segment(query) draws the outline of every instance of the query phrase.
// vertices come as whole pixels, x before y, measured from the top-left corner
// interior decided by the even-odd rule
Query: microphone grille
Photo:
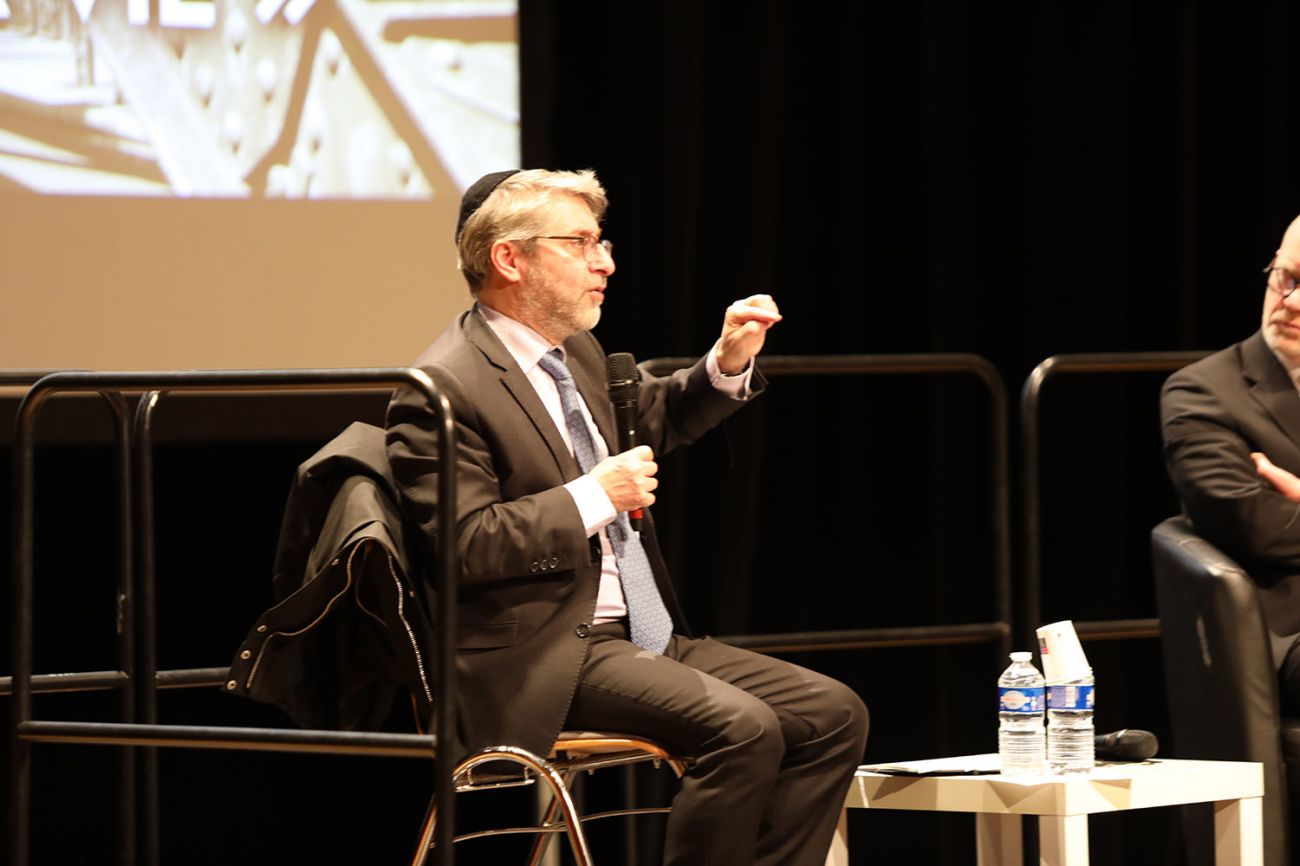
[[[625,386],[637,383],[641,377],[633,355],[629,353],[613,353],[608,356],[606,365],[607,381],[610,388]]]

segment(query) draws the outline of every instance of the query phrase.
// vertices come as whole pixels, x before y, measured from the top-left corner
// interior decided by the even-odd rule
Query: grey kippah
[[[462,197],[455,235],[455,241],[458,245],[465,223],[482,205],[499,184],[514,174],[518,173],[521,169],[514,169],[486,174],[468,188]]]

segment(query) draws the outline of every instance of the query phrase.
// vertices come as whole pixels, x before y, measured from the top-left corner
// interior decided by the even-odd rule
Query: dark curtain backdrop
[[[1113,3],[1087,9],[1024,4],[991,10],[983,4],[733,3],[549,3],[523,0],[521,15],[525,158],[529,165],[596,168],[612,196],[606,234],[617,241],[619,267],[600,332],[605,342],[645,355],[697,353],[714,335],[721,305],[751,291],[771,291],[789,314],[770,350],[783,353],[967,351],[986,355],[1017,385],[1037,360],[1061,352],[1217,347],[1248,334],[1257,323],[1262,267],[1297,209],[1294,104],[1298,72],[1290,47],[1296,16],[1290,4]]]
[[[1014,414],[1023,380],[1051,354],[1222,348],[1257,329],[1264,288],[1260,271],[1299,205],[1295,105],[1299,65],[1288,55],[1297,16],[1291,4],[1110,3],[1097,5],[945,3],[524,3],[521,18],[526,165],[597,170],[612,198],[605,231],[619,254],[598,334],[608,349],[647,357],[699,354],[715,339],[725,304],[755,291],[773,293],[786,316],[765,349],[774,354],[969,352],[992,360],[1006,383]],[[963,377],[780,379],[763,400],[688,453],[667,456],[658,516],[693,626],[720,634],[988,621],[993,617],[987,398]],[[1042,621],[1155,617],[1147,544],[1150,527],[1178,508],[1161,466],[1156,398],[1163,373],[1063,376],[1042,391]],[[972,646],[807,654],[797,660],[844,676],[874,709],[869,760],[993,748],[993,681],[1004,664],[990,648]],[[1158,643],[1150,639],[1089,644],[1101,695],[1098,728],[1149,727],[1169,742]],[[921,861],[967,862],[972,834],[967,820],[854,815],[853,837],[885,845],[876,863],[926,845]],[[1178,824],[1172,811],[1093,822],[1096,862],[1181,862]],[[1015,597],[1023,593],[1023,497],[1013,494]],[[1018,495],[1020,445],[1013,413],[1012,490]],[[1034,627],[1017,603],[1018,636]]]
[[[1126,3],[1101,4],[593,2],[520,0],[525,163],[597,170],[613,200],[606,227],[619,256],[598,334],[607,348],[645,358],[700,354],[715,340],[725,304],[753,292],[772,292],[787,317],[769,336],[768,354],[969,352],[991,360],[1010,394],[1012,525],[1022,523],[1015,397],[1031,369],[1050,354],[1220,348],[1256,329],[1264,287],[1259,272],[1300,203],[1296,162],[1296,14],[1290,4]],[[657,522],[695,631],[728,634],[981,622],[994,619],[989,400],[972,377],[841,377],[774,379],[768,395],[691,449],[664,457]],[[1043,620],[1143,618],[1155,616],[1146,538],[1152,525],[1178,508],[1161,468],[1156,403],[1161,374],[1062,377],[1043,395],[1042,436]],[[164,863],[402,863],[428,792],[427,769],[410,764],[168,752],[163,754]],[[267,438],[256,417],[233,445],[195,441],[193,429],[162,450],[158,473],[166,667],[222,664],[267,599],[246,596],[267,574],[292,469],[326,439]],[[40,609],[57,611],[37,624],[37,669],[47,671],[110,667],[113,603],[105,582],[114,516],[106,449],[58,444],[42,451],[38,563]],[[940,645],[791,655],[851,683],[873,710],[870,761],[993,750],[995,743],[994,681],[1005,662],[990,645]],[[114,760],[106,749],[37,747],[36,862],[108,862]],[[1158,643],[1140,638],[1088,644],[1099,687],[1098,728],[1148,727],[1169,743]],[[970,818],[870,812],[851,816],[854,863],[972,863],[974,834]],[[1151,810],[1093,819],[1094,863],[1183,863],[1176,812]],[[163,721],[261,722],[269,713],[217,695],[168,695]],[[108,699],[39,698],[36,707],[103,718]],[[601,863],[624,863],[621,823],[594,831]],[[493,820],[504,808],[480,799],[461,806],[466,824]],[[497,848],[464,848],[461,863],[515,862]],[[1023,591],[1023,535],[1012,542],[1016,597]],[[642,848],[654,849],[654,821],[642,822]],[[1018,646],[1032,625],[1017,606]],[[594,799],[620,782],[590,781]]]

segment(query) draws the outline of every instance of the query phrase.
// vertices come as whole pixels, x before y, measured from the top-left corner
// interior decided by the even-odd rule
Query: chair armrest
[[[1228,760],[1281,761],[1279,705],[1275,670],[1256,586],[1241,566],[1194,531],[1184,517],[1167,519],[1152,531],[1152,550],[1167,689],[1175,743],[1180,756]]]

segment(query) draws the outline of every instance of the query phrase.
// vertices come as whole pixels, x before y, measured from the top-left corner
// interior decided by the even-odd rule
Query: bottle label
[[[1017,688],[999,687],[999,707],[1001,712],[1010,712],[1031,714],[1044,712],[1044,687]]]
[[[1050,709],[1075,710],[1094,710],[1094,687],[1090,685],[1055,685],[1048,687],[1047,704]]]

